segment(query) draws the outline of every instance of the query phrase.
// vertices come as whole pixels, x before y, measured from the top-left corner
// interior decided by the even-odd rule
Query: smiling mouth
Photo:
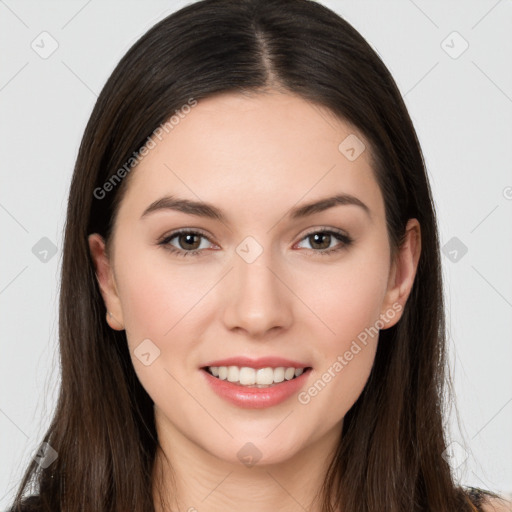
[[[298,368],[290,367],[278,367],[274,368],[270,367],[256,369],[248,367],[226,366],[210,366],[201,368],[214,377],[220,380],[224,380],[238,386],[254,388],[263,388],[272,387],[295,379],[312,370],[311,367]]]

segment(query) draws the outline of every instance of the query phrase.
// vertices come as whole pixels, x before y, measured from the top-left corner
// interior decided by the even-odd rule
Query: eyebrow
[[[214,219],[227,224],[227,217],[218,207],[206,202],[201,202],[170,196],[165,196],[150,204],[141,215],[141,219],[153,212],[165,210],[171,210],[201,217]],[[360,207],[371,219],[372,215],[368,206],[355,196],[348,194],[338,194],[333,196],[314,201],[301,206],[292,208],[287,215],[290,219],[295,220],[319,213],[336,206],[343,205],[352,205]]]

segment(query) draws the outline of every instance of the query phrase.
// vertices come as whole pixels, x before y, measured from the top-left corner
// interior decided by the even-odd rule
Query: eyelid
[[[211,239],[209,234],[200,228],[180,228],[172,231],[164,235],[157,240],[157,245],[169,246],[168,250],[177,254],[186,255],[205,253],[205,249],[197,249],[186,251],[182,249],[179,249],[169,244],[170,241],[181,234],[194,234],[199,235],[206,239],[211,244],[216,245]],[[327,233],[337,235],[339,236],[338,241],[342,244],[342,248],[351,245],[354,240],[348,233],[338,228],[326,226],[319,226],[308,229],[308,231],[304,233],[294,245],[301,242],[310,236],[317,233]],[[314,253],[325,254],[336,251],[335,247],[330,249],[317,251],[313,250]]]
[[[313,234],[320,232],[333,232],[339,235],[345,236],[345,237],[349,238],[349,234],[341,229],[328,226],[318,226],[320,227],[315,227],[303,234],[301,240],[310,235]]]
[[[178,235],[186,233],[187,234],[198,234],[202,236],[212,243],[210,235],[206,232],[199,228],[178,228],[167,233],[161,236],[157,241],[157,244],[165,240],[174,238]]]

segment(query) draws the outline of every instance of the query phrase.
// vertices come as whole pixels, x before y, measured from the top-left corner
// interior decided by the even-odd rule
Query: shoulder
[[[474,487],[465,487],[465,492],[473,505],[480,512],[512,512],[512,503],[510,495],[499,495],[492,491]]]
[[[482,500],[481,507],[482,512],[512,512],[512,500],[507,496],[497,497],[493,496],[491,497],[487,497]]]

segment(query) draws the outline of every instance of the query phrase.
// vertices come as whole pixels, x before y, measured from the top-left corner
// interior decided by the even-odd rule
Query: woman
[[[28,467],[12,510],[169,511],[185,510],[440,511],[507,510],[507,503],[492,493],[455,485],[447,459],[443,419],[445,343],[441,269],[435,211],[416,133],[393,79],[374,51],[349,24],[325,7],[309,0],[205,0],[185,7],[152,27],[125,55],[101,92],[84,134],[71,185],[65,235],[60,306],[61,391],[39,458]],[[21,502],[31,480],[38,484],[37,496]]]

